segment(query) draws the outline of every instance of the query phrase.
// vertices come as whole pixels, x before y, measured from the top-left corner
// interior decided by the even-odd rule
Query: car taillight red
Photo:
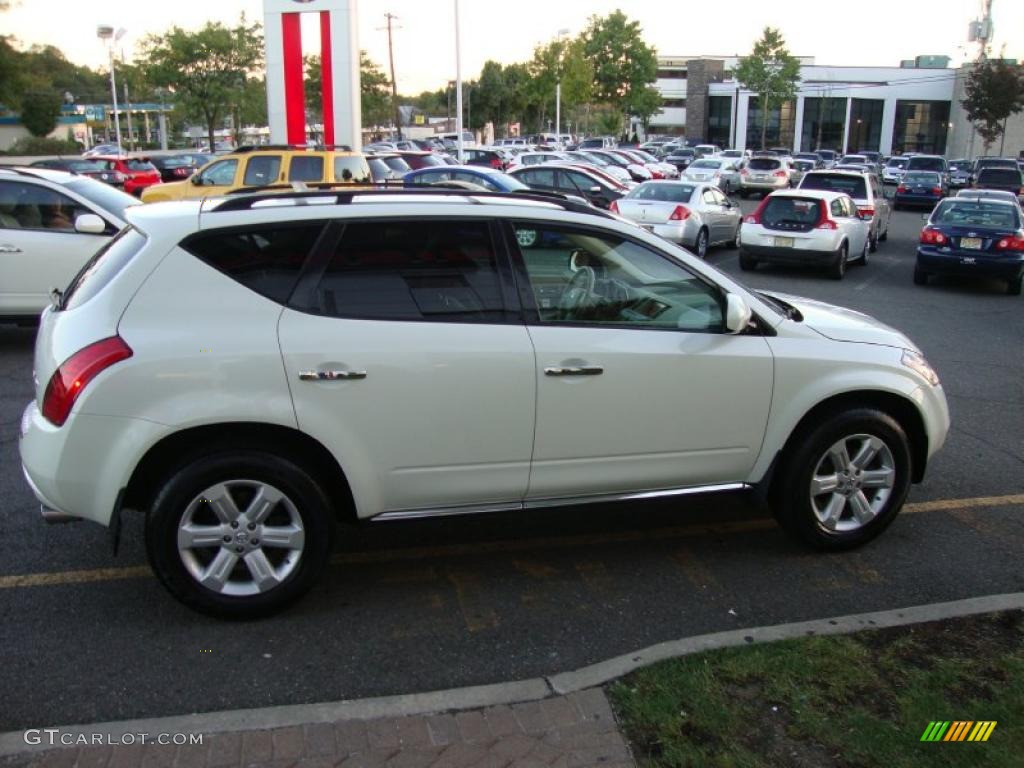
[[[870,218],[874,216],[874,209],[870,207],[858,207],[858,211],[861,216]]]
[[[773,176],[781,178],[785,178],[789,175],[783,170],[776,170],[773,174]]]
[[[949,242],[948,237],[943,233],[930,227],[924,227],[921,232],[919,242],[923,244],[943,245]]]
[[[1006,250],[1013,251],[1024,251],[1024,236],[1011,236],[1002,238],[996,242],[995,246],[996,250],[1002,251]]]
[[[823,201],[819,201],[819,217],[814,228],[824,230],[837,230],[838,226],[836,222],[829,217],[827,204]]]
[[[492,168],[500,170],[502,166],[501,160],[497,158],[493,158],[490,162]]]
[[[616,201],[612,200],[609,206],[609,211],[618,215],[620,212]]]
[[[906,193],[908,188],[904,185],[901,184],[897,186],[896,192],[899,193]]]
[[[765,197],[752,214],[745,216],[742,221],[745,223],[754,224],[761,224],[761,219],[762,213],[768,202],[768,198]]]
[[[939,187],[933,187],[931,191],[933,195],[934,194],[937,195],[941,195],[943,190]]]
[[[689,218],[691,214],[690,210],[686,207],[682,205],[677,205],[669,217],[669,221],[683,221]]]
[[[740,170],[740,175],[743,176],[747,176],[749,175],[749,171],[745,168]]]
[[[42,409],[42,415],[58,428],[64,424],[79,395],[92,380],[103,371],[118,362],[132,356],[133,350],[118,336],[113,336],[94,343],[77,352],[60,365],[51,377],[44,394]]]

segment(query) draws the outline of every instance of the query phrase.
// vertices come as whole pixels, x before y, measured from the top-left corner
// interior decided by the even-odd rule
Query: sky
[[[806,0],[727,0],[723,3],[653,0],[460,0],[463,79],[474,79],[488,58],[506,64],[529,59],[535,46],[552,40],[562,28],[575,35],[586,27],[589,15],[605,15],[618,8],[641,25],[645,41],[664,56],[736,55],[748,52],[766,24],[780,28],[793,55],[815,57],[815,64],[892,66],[920,54],[951,56],[954,66],[976,56],[977,47],[967,42],[967,23],[981,14],[981,0],[863,0],[839,5],[840,14]],[[71,61],[93,67],[105,65],[106,51],[93,32],[99,23],[125,28],[124,53],[131,60],[134,48],[147,33],[160,33],[175,25],[194,30],[210,20],[234,25],[243,11],[249,20],[263,20],[262,0],[107,0],[103,3],[74,0],[10,0],[10,10],[0,14],[0,34],[14,36],[23,48],[33,44],[55,45]],[[397,15],[393,46],[399,93],[410,94],[443,88],[455,75],[455,37],[454,0],[359,0],[359,44],[386,72],[388,56],[385,12]],[[1005,55],[1024,61],[1024,0],[993,0],[996,52],[1005,45]],[[315,17],[309,16],[303,24],[305,53],[318,53],[319,42]]]

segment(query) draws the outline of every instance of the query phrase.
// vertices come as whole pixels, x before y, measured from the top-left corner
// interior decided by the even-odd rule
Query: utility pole
[[[395,74],[392,39],[392,34],[393,28],[402,28],[393,26],[392,22],[399,18],[388,11],[385,15],[387,23],[389,58],[392,92],[392,102],[395,125],[398,139],[402,139],[400,112],[398,101],[397,86]]]

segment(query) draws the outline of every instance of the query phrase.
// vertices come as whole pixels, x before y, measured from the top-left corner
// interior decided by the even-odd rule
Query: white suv
[[[756,488],[768,498],[783,527],[813,547],[842,550],[870,540],[889,525],[950,427],[946,400],[936,375],[909,338],[864,315],[815,302],[751,291],[677,246],[591,207],[541,195],[405,191],[256,193],[218,200],[155,204],[129,210],[129,226],[88,265],[42,318],[35,354],[36,397],[22,418],[20,448],[24,471],[48,519],[85,518],[116,529],[124,509],[146,514],[145,538],[153,570],[174,595],[196,609],[220,615],[260,615],[283,607],[309,587],[328,561],[334,521],[407,518]]]

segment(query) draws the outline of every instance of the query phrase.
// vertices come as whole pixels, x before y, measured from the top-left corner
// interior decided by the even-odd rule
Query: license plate
[[[794,239],[786,237],[774,237],[774,243],[776,247],[793,247],[794,243]]]
[[[960,239],[960,247],[964,249],[972,249],[979,250],[982,246],[982,240],[979,238],[972,238],[966,237]]]
[[[756,174],[755,173],[754,178],[758,180],[763,180],[767,178],[767,176],[763,174]]]

